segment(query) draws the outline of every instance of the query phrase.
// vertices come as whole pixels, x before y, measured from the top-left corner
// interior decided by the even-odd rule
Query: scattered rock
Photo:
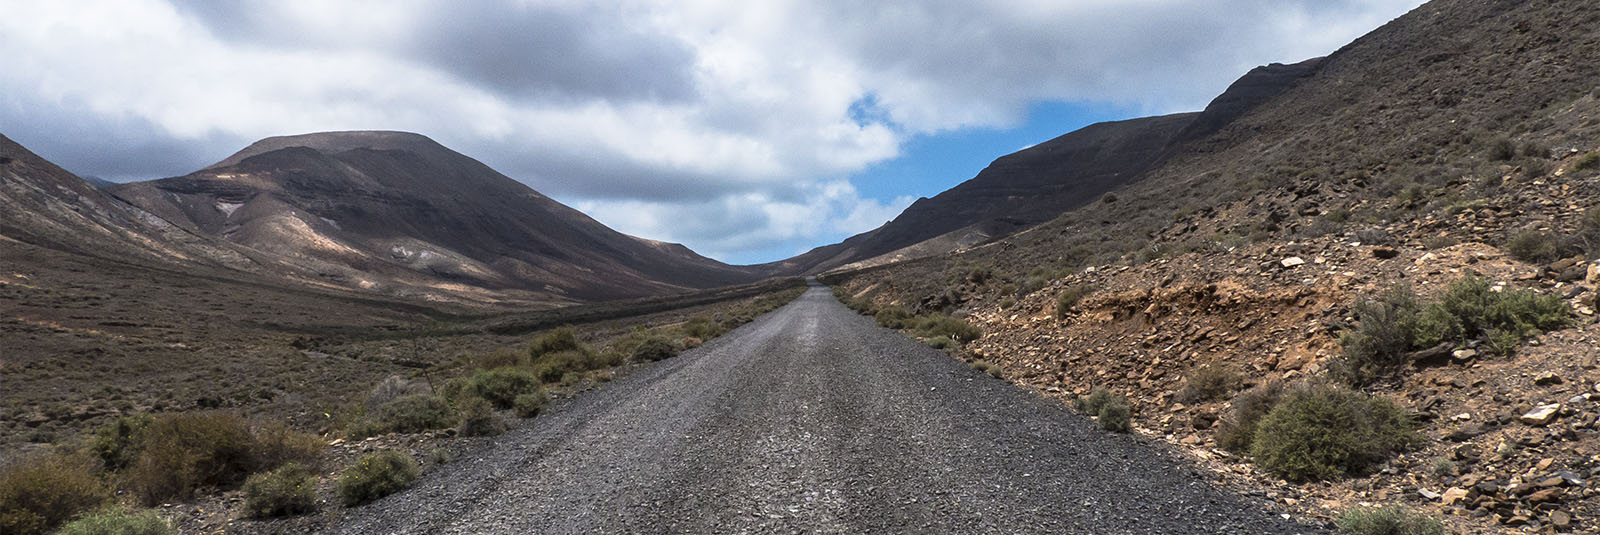
[[[1281,265],[1286,268],[1291,268],[1305,264],[1305,261],[1301,258],[1297,256],[1292,256],[1279,261]]]
[[[1571,515],[1563,511],[1554,511],[1547,517],[1551,525],[1559,530],[1564,530],[1571,527]]]
[[[1535,426],[1544,426],[1554,421],[1561,408],[1561,404],[1556,403],[1539,406],[1527,412],[1520,417],[1520,421],[1526,425]]]
[[[1534,380],[1534,384],[1538,386],[1545,386],[1562,384],[1563,380],[1560,376],[1553,372],[1544,372],[1537,375]]]
[[[1447,506],[1454,505],[1465,500],[1469,496],[1470,492],[1466,489],[1456,487],[1445,490],[1441,495],[1440,499],[1443,504]]]
[[[1382,259],[1389,259],[1397,257],[1399,255],[1399,251],[1390,247],[1377,247],[1372,250],[1372,254],[1375,258]]]

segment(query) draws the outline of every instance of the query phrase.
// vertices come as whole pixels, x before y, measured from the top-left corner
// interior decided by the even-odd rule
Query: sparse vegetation
[[[1184,385],[1177,393],[1175,397],[1176,401],[1183,403],[1191,403],[1215,401],[1223,398],[1239,387],[1240,381],[1238,373],[1226,365],[1217,364],[1197,367],[1193,369],[1185,380]]]
[[[1340,378],[1351,384],[1361,384],[1403,364],[1408,351],[1448,343],[1480,342],[1496,353],[1508,353],[1521,341],[1532,335],[1564,326],[1571,321],[1571,312],[1560,296],[1540,294],[1532,290],[1494,290],[1487,279],[1469,275],[1451,283],[1444,294],[1435,302],[1422,307],[1411,289],[1404,286],[1392,286],[1377,299],[1358,302],[1354,308],[1359,326],[1340,337],[1345,359],[1336,370]]]
[[[1285,387],[1281,382],[1273,381],[1253,388],[1242,393],[1233,399],[1231,412],[1222,420],[1216,436],[1219,446],[1234,453],[1248,453],[1253,442],[1258,422],[1281,400]]]
[[[1116,432],[1128,432],[1131,428],[1131,419],[1132,409],[1126,398],[1103,388],[1094,388],[1089,395],[1079,397],[1075,402],[1074,407],[1081,413],[1094,417],[1099,425],[1104,429]]]
[[[474,373],[466,386],[465,393],[484,399],[498,408],[511,408],[517,396],[537,391],[540,387],[540,381],[531,372],[514,368],[500,368],[492,370],[480,370]]]
[[[441,397],[425,394],[414,394],[393,400],[379,407],[370,415],[370,419],[359,423],[349,430],[350,438],[357,439],[389,432],[411,433],[448,428],[456,422],[454,410],[448,401]]]
[[[190,499],[200,487],[232,488],[251,473],[271,469],[290,461],[307,462],[317,460],[324,445],[317,437],[292,431],[279,424],[252,424],[236,414],[213,411],[209,412],[164,414],[156,418],[146,429],[138,434],[137,458],[123,475],[126,483],[138,498],[149,506],[173,499]]]
[[[92,471],[93,459],[60,451],[36,457],[9,467],[0,477],[0,533],[46,533],[82,512],[98,507],[109,499],[109,492]]]
[[[479,397],[468,397],[461,400],[459,404],[460,422],[458,426],[459,433],[464,436],[492,436],[502,434],[505,430],[505,425],[494,412],[493,408],[489,402]]]
[[[147,428],[154,419],[150,414],[128,416],[121,416],[112,422],[99,428],[90,439],[90,448],[101,460],[107,470],[120,470],[127,467],[133,460],[136,451],[134,447],[137,434]]]
[[[384,450],[363,456],[354,464],[343,471],[336,485],[336,491],[346,506],[361,505],[398,492],[411,485],[420,474],[420,470],[415,460],[405,453],[394,450]]]
[[[1288,390],[1280,401],[1257,424],[1251,446],[1251,455],[1256,463],[1273,474],[1291,481],[1325,480],[1360,474],[1394,454],[1415,445],[1420,439],[1413,430],[1409,417],[1386,399],[1328,385],[1304,385]]]
[[[248,478],[242,488],[245,501],[244,506],[248,515],[258,518],[263,518],[298,515],[314,511],[316,504],[316,477],[303,466],[297,463],[288,463],[274,470],[253,475]]]
[[[1525,230],[1514,234],[1508,239],[1504,246],[1507,253],[1520,260],[1532,263],[1545,263],[1556,259],[1560,253],[1559,245],[1557,237],[1551,233],[1533,230]]]
[[[172,535],[178,533],[169,523],[161,518],[155,510],[134,511],[122,508],[107,508],[84,515],[63,526],[55,535]]]
[[[1446,532],[1443,524],[1436,519],[1411,511],[1400,506],[1395,505],[1378,508],[1354,509],[1347,511],[1339,517],[1336,523],[1341,535],[1442,535]]]
[[[1064,317],[1075,308],[1080,301],[1092,292],[1088,286],[1079,284],[1070,286],[1065,289],[1057,296],[1056,303],[1056,316],[1060,318]]]
[[[1575,171],[1584,171],[1600,169],[1600,152],[1590,152],[1580,157],[1571,165],[1571,169]]]
[[[576,329],[570,326],[563,326],[537,335],[530,344],[528,353],[531,358],[536,359],[552,353],[564,351],[575,351],[584,352],[588,348],[580,341]]]
[[[549,397],[542,390],[532,393],[528,393],[520,395],[514,400],[513,407],[514,412],[521,418],[531,418],[538,415],[549,402]]]
[[[632,352],[632,358],[639,362],[652,362],[672,358],[678,354],[678,349],[672,342],[661,336],[650,336],[639,343]]]

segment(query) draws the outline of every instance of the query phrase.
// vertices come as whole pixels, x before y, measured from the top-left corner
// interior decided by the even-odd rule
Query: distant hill
[[[844,266],[880,264],[940,254],[988,242],[1026,229],[1093,202],[1109,192],[1141,181],[1153,170],[1224,127],[1258,105],[1301,82],[1317,70],[1322,57],[1290,65],[1275,64],[1256,68],[1243,76],[1202,111],[1094,124],[1011,154],[1000,157],[973,178],[935,196],[917,200],[900,215],[879,228],[771,265],[810,274]]]
[[[325,283],[354,288],[417,286],[446,291],[522,290],[549,294],[550,298],[582,301],[634,297],[747,282],[758,278],[753,270],[729,266],[701,256],[682,246],[626,236],[501,174],[483,164],[415,133],[362,131],[322,133],[266,138],[207,168],[185,176],[116,186],[106,191],[179,227],[273,255],[280,263],[316,273]]]

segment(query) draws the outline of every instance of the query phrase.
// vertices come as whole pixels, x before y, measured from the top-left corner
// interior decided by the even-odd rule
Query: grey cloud
[[[248,140],[220,134],[198,139],[173,138],[157,125],[136,117],[95,114],[82,104],[49,102],[24,93],[13,93],[0,101],[0,124],[17,129],[4,133],[30,150],[80,176],[96,176],[116,181],[139,180],[183,175],[209,164],[243,147]]]
[[[432,13],[435,22],[407,39],[410,54],[467,80],[509,95],[528,97],[594,98],[661,101],[684,101],[695,97],[693,74],[694,53],[685,44],[662,35],[632,28],[636,21],[594,6],[536,6],[503,4],[492,2],[467,2],[442,5]]]
[[[374,41],[344,34],[319,34],[296,25],[297,21],[274,15],[273,6],[244,0],[172,0],[175,6],[204,25],[219,39],[278,48],[338,49],[355,47],[385,49],[393,55],[447,72],[476,87],[510,98],[572,101],[601,100],[684,102],[697,97],[693,73],[695,54],[686,44],[642,25],[640,19],[618,3],[579,3],[533,4],[509,0],[460,2],[436,1],[425,3],[415,14],[412,27],[390,29],[387,38]]]

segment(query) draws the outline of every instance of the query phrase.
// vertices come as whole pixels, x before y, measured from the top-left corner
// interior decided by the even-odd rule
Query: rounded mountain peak
[[[411,132],[393,131],[335,131],[268,137],[251,144],[242,150],[206,168],[221,168],[235,165],[250,157],[292,147],[304,147],[328,154],[333,154],[358,149],[385,150],[401,150],[422,154],[450,150],[425,136]]]

